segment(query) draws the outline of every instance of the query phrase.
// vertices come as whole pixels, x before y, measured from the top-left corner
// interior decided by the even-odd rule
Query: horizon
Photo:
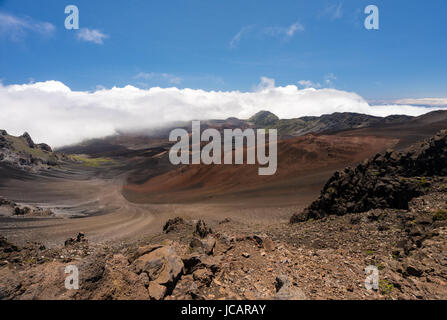
[[[60,145],[62,140],[69,143],[105,136],[131,128],[143,129],[155,127],[174,121],[236,118],[247,118],[261,110],[270,111],[282,118],[297,118],[303,116],[319,116],[336,112],[353,112],[379,116],[402,114],[415,116],[447,107],[447,79],[443,76],[447,71],[444,55],[447,45],[443,39],[447,27],[440,22],[447,7],[445,1],[435,0],[428,3],[414,2],[396,1],[390,2],[376,1],[380,22],[378,30],[367,30],[364,25],[367,1],[284,1],[279,4],[266,1],[229,2],[225,4],[175,1],[168,4],[135,0],[126,6],[125,15],[121,4],[105,1],[75,1],[64,3],[45,0],[41,2],[0,0],[0,110],[4,116],[0,118],[0,127],[15,134],[26,131],[39,141]],[[71,15],[71,11],[65,12],[67,5],[75,5],[79,12],[79,29],[67,29],[66,21]]]

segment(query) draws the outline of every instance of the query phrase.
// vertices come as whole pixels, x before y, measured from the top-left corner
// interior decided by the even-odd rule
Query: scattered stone
[[[15,206],[14,213],[16,215],[26,215],[30,213],[31,211],[32,210],[28,207],[21,207],[17,206],[16,208]]]
[[[89,241],[85,238],[85,234],[82,232],[81,232],[75,237],[77,238],[71,238],[67,239],[64,243],[65,246],[70,246],[81,243],[85,243]]]
[[[210,285],[212,281],[213,275],[211,272],[206,269],[197,269],[193,274],[193,279],[206,286],[208,286]]]
[[[202,238],[204,238],[210,234],[212,233],[212,232],[211,228],[207,227],[204,221],[203,220],[199,220],[196,225],[195,234]]]
[[[270,251],[274,251],[276,247],[273,241],[269,238],[265,238],[263,242],[263,246],[265,250]]]
[[[184,225],[185,223],[184,219],[180,217],[175,217],[177,218],[170,219],[166,222],[163,228],[163,230],[166,234],[167,233],[177,230],[179,227]]]
[[[202,248],[203,246],[203,245],[201,240],[197,238],[193,238],[190,242],[190,247],[194,249],[197,248]]]
[[[276,289],[275,300],[305,300],[307,299],[304,293],[298,288],[294,286],[293,285],[287,276],[283,275],[279,275],[281,276],[276,277],[276,281],[275,286]]]
[[[19,249],[17,246],[9,242],[8,242],[6,238],[2,236],[0,236],[0,249],[5,253],[10,253],[16,251],[20,250]]]
[[[151,299],[158,300],[164,299],[162,298],[165,297],[167,290],[166,286],[161,285],[153,281],[151,282],[150,282],[148,290],[149,292],[149,297],[150,295]]]
[[[232,221],[228,218],[227,218],[223,219],[223,220],[219,222],[219,224],[223,224],[231,222]]]

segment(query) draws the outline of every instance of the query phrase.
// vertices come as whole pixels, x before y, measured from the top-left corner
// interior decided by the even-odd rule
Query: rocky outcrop
[[[412,199],[423,194],[427,191],[430,184],[430,176],[447,176],[447,131],[443,130],[433,137],[411,147],[403,152],[387,152],[383,154],[378,154],[371,159],[360,164],[355,168],[347,168],[342,172],[336,172],[329,180],[324,187],[319,198],[303,211],[292,216],[290,223],[300,222],[309,219],[317,219],[329,215],[343,215],[347,213],[358,213],[377,208],[383,208],[408,209],[408,202]]]
[[[203,220],[199,220],[196,225],[195,234],[199,236],[200,238],[204,238],[211,234],[212,232],[211,228],[207,227],[204,221]]]
[[[35,145],[38,146],[36,147],[44,151],[49,152],[53,152],[52,148],[47,144],[43,143]]]
[[[64,244],[66,247],[69,246],[75,245],[79,243],[86,243],[89,241],[85,238],[85,234],[82,232],[81,232],[74,238],[70,238],[66,240]]]
[[[35,145],[30,135],[26,132],[20,137],[23,138],[30,148],[35,148]]]
[[[2,130],[0,132],[0,161],[19,168],[30,171],[37,171],[41,169],[47,169],[56,165],[57,165],[60,159],[59,155],[53,152],[50,146],[44,143],[39,144],[35,144],[30,135],[26,132],[21,136],[17,137],[8,135],[6,131]]]
[[[11,216],[34,217],[46,217],[55,216],[52,210],[30,205],[24,205],[18,204],[10,200],[0,197],[0,209],[1,215]]]
[[[163,227],[163,231],[166,233],[167,233],[178,230],[179,229],[185,226],[186,223],[183,218],[179,217],[174,217],[176,218],[170,219],[168,220]]]

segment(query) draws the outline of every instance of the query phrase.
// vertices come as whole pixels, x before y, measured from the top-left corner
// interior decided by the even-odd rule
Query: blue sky
[[[367,99],[381,99],[446,97],[447,79],[447,21],[447,1],[393,0],[344,0],[282,1],[246,0],[242,1],[186,0],[153,1],[139,0],[117,1],[95,0],[82,1],[28,0],[0,0],[0,79],[4,85],[53,80],[61,81],[73,90],[94,90],[99,86],[107,87],[132,85],[142,88],[157,86],[227,91],[231,90],[252,91],[262,77],[274,78],[277,86],[300,83],[355,92]],[[78,5],[80,13],[80,28],[95,33],[90,37],[80,37],[80,30],[66,30],[64,7],[70,4]],[[380,12],[380,30],[370,31],[364,28],[364,8],[370,4],[378,5]]]

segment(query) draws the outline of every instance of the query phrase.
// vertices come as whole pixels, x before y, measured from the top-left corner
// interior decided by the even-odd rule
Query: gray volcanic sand
[[[331,174],[332,170],[307,176],[293,181],[293,188],[288,181],[270,188],[271,197],[258,197],[255,189],[245,193],[233,194],[196,203],[168,204],[139,204],[126,201],[121,192],[125,179],[124,175],[113,178],[99,177],[92,172],[73,171],[69,174],[55,171],[51,174],[43,177],[8,168],[10,174],[0,177],[0,195],[21,204],[28,204],[52,209],[57,217],[35,217],[29,218],[0,216],[0,233],[13,242],[21,244],[27,241],[36,241],[51,247],[63,244],[64,240],[81,232],[85,233],[89,241],[98,243],[133,240],[137,240],[143,237],[160,232],[165,221],[170,218],[180,216],[189,219],[205,219],[211,222],[217,222],[227,217],[237,221],[239,219],[249,222],[267,224],[282,219],[286,220],[295,212],[301,209],[316,197],[321,187]]]

